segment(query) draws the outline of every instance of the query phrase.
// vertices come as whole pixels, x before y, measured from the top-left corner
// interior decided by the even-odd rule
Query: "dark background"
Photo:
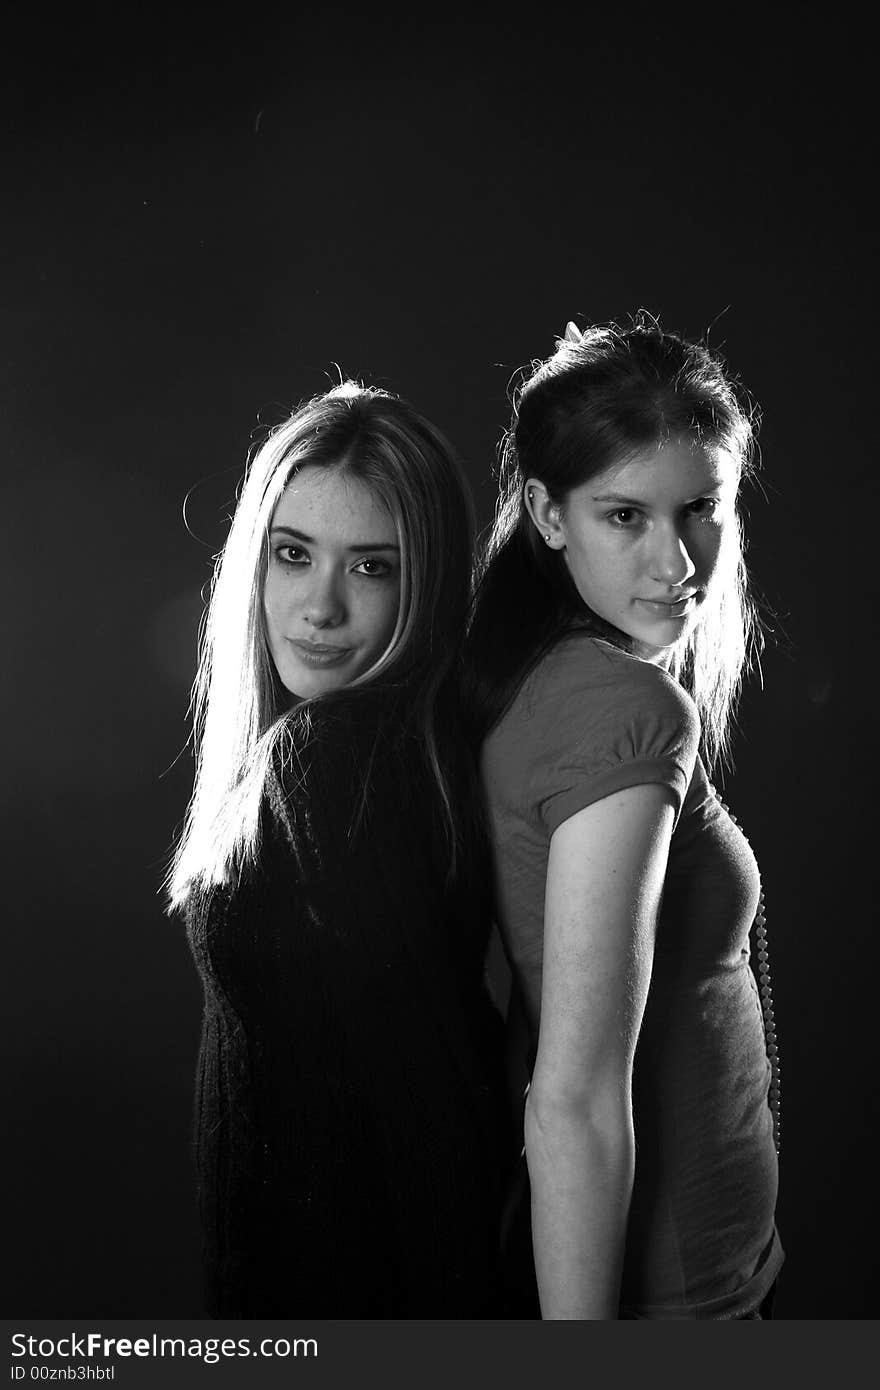
[[[788,1255],[777,1309],[784,1318],[864,1318],[876,1315],[874,1000],[878,967],[867,805],[876,722],[873,659],[878,506],[874,480],[873,239],[864,186],[876,179],[861,96],[875,81],[860,57],[870,45],[851,19],[787,6],[774,11],[622,9],[617,19],[547,7],[467,18],[433,12],[275,16],[255,5],[236,14],[130,11],[58,21],[21,11],[5,41],[2,385],[4,639],[5,1173],[5,1307],[16,1316],[186,1317],[199,1314],[198,1236],[187,1135],[201,996],[179,925],[164,918],[158,885],[191,784],[185,721],[200,597],[252,436],[342,371],[401,391],[453,437],[465,456],[483,524],[492,514],[491,466],[512,371],[548,351],[568,320],[624,319],[642,305],[721,350],[764,408],[762,485],[749,493],[751,565],[776,615],[762,694],[754,682],[743,702],[736,774],[725,790],[762,863],[782,1056],[784,1135],[779,1223]]]

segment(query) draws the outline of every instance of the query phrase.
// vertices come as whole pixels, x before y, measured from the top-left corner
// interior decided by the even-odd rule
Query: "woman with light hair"
[[[476,1318],[497,1313],[496,1237],[506,1149],[498,1018],[484,988],[488,877],[476,808],[476,775],[460,732],[458,678],[470,583],[472,519],[468,492],[449,443],[407,403],[385,391],[345,383],[301,406],[254,454],[215,575],[194,694],[196,784],[170,875],[170,904],[183,912],[206,996],[196,1102],[196,1143],[210,1313],[217,1317]]]
[[[500,928],[515,978],[515,1010],[524,1038],[524,1145],[531,1204],[510,1222],[509,1257],[532,1241],[540,1316],[549,1319],[730,1319],[767,1317],[783,1255],[774,1222],[777,1188],[778,1074],[759,874],[750,846],[706,775],[728,750],[731,713],[757,630],[743,563],[737,496],[753,455],[753,410],[716,356],[640,315],[631,326],[570,327],[549,359],[531,364],[514,392],[512,425],[504,440],[499,511],[484,557],[468,644],[470,721],[480,754],[496,861]],[[760,993],[750,965],[750,939],[756,948]]]

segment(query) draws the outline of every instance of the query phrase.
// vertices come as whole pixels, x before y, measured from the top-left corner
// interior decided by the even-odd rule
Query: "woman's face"
[[[609,468],[572,491],[560,510],[548,505],[542,533],[550,532],[550,545],[561,550],[581,597],[596,614],[632,638],[640,656],[661,662],[700,619],[701,610],[716,578],[725,530],[735,524],[734,511],[738,474],[734,460],[719,451],[708,452],[686,438],[641,451],[625,463]]]
[[[400,587],[400,556],[394,520],[382,501],[342,467],[302,467],[286,487],[272,517],[269,532],[269,559],[263,599],[268,643],[280,679],[290,694],[303,700],[348,685],[383,653],[397,623]]]

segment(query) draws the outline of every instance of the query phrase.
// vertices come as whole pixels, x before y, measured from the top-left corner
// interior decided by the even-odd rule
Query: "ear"
[[[545,543],[550,549],[564,549],[565,541],[560,507],[550,499],[545,486],[539,479],[529,478],[524,485],[524,505],[532,521]]]

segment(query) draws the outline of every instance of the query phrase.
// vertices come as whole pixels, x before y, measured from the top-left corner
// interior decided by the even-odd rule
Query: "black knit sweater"
[[[205,1238],[208,1312],[219,1317],[471,1318],[498,1315],[496,1242],[508,1153],[498,1035],[500,1022],[483,988],[483,960],[489,921],[489,878],[476,853],[452,885],[446,882],[447,857],[436,814],[437,797],[418,740],[406,731],[389,694],[363,690],[316,706],[309,739],[280,744],[264,793],[259,861],[238,884],[191,897],[186,916],[190,941],[205,989],[205,1014],[196,1093],[196,1154]]]

